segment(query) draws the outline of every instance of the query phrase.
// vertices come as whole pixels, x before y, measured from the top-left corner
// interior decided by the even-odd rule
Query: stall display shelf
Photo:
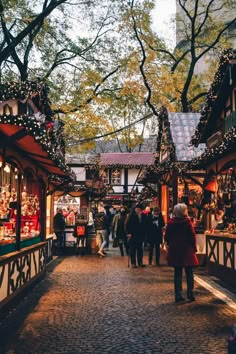
[[[206,235],[217,237],[226,237],[232,239],[236,239],[236,232],[222,231],[215,230],[214,232],[206,231]]]
[[[16,246],[15,242],[11,240],[11,242],[9,242],[6,244],[0,244],[0,256],[3,255],[8,254],[8,253],[16,251]],[[21,249],[38,243],[41,241],[40,235],[36,237],[27,238],[25,239],[20,241],[20,245]]]

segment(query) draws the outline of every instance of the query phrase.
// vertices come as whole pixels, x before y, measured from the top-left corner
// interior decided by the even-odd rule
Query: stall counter
[[[223,280],[236,289],[236,234],[228,231],[215,231],[213,232],[206,232],[206,243],[207,263],[208,273],[217,277],[218,278]]]

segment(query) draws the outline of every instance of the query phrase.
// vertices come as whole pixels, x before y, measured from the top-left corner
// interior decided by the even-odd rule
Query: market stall
[[[199,121],[200,115],[196,113],[170,113],[164,107],[160,115],[159,126],[159,131],[157,151],[155,164],[147,168],[145,172],[140,177],[139,181],[154,191],[157,185],[159,203],[164,219],[166,223],[172,215],[174,205],[181,202],[188,206],[188,213],[191,218],[196,231],[197,247],[197,254],[200,264],[205,264],[206,247],[203,246],[205,239],[204,231],[206,226],[201,207],[203,196],[203,184],[205,176],[205,171],[203,167],[199,168],[189,167],[192,157],[201,155],[205,148],[205,144],[201,144],[197,149],[189,146],[191,136]]]
[[[200,121],[191,142],[197,146],[199,143],[206,142],[207,147],[204,153],[199,158],[192,160],[192,166],[199,167],[206,166],[207,172],[207,176],[204,184],[205,194],[205,202],[203,206],[207,213],[206,247],[208,272],[220,278],[236,288],[236,155],[235,151],[236,139],[236,52],[232,50],[227,50],[223,54],[220,60],[214,79],[207,96],[206,103],[202,111]]]
[[[51,132],[53,116],[47,102],[47,88],[43,83],[26,82],[6,85],[0,88],[0,225],[0,310],[26,288],[44,275],[46,264],[52,256],[52,239],[46,236],[46,196],[49,190],[53,190],[55,186],[49,180],[50,174],[57,175],[66,180],[71,178],[69,170],[64,162],[62,141],[58,141],[59,131]],[[53,134],[57,134],[57,139]]]

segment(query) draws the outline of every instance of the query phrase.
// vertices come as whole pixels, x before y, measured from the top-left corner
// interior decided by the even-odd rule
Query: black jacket
[[[114,233],[115,237],[116,237],[121,240],[126,241],[127,239],[126,231],[125,226],[126,217],[126,213],[122,214],[123,213],[120,213],[115,217],[114,222]]]
[[[141,215],[141,220],[139,220],[139,218],[137,214],[133,211],[128,215],[126,223],[126,231],[127,235],[131,234],[131,241],[140,242],[144,242],[146,237],[146,215],[142,214]]]
[[[94,218],[94,223],[96,231],[97,230],[108,230],[110,223],[109,225],[109,220],[107,216],[104,212],[100,212],[96,214]]]
[[[164,220],[162,214],[160,214],[157,216],[154,215],[150,213],[147,216],[147,243],[156,243],[156,242],[161,244],[162,243],[163,233],[162,229],[165,225]]]
[[[65,225],[66,225],[64,216],[60,213],[56,213],[54,217],[53,222],[54,231],[64,231],[65,229]]]

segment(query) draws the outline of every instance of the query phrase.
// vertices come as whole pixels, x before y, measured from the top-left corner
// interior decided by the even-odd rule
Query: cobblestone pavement
[[[173,270],[165,265],[160,267],[150,266],[134,269],[128,268],[127,257],[120,257],[117,250],[113,249],[105,259],[99,258],[95,255],[59,257],[50,264],[45,278],[19,303],[17,307],[0,322],[0,354],[22,353],[26,354],[65,353],[104,354],[108,353],[117,354],[157,354],[161,353],[170,354],[222,354],[227,353],[227,341],[236,318],[236,312],[205,289],[196,284],[196,302],[192,303],[186,301],[182,304],[175,304],[173,294]],[[144,261],[148,263],[146,255]]]

